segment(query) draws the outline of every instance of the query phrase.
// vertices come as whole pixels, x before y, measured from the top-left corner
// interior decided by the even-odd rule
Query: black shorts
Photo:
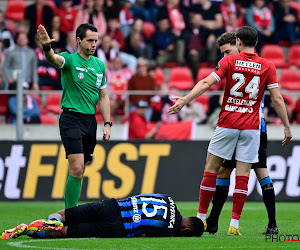
[[[252,169],[257,168],[267,168],[266,160],[267,158],[267,132],[261,132],[260,137],[259,158],[259,162],[252,164]],[[236,166],[235,154],[234,154],[231,160],[225,160],[222,166],[226,168],[235,168]]]
[[[65,209],[65,213],[66,225],[68,226],[67,235],[68,238],[86,238],[90,237],[105,238],[126,237],[123,221],[121,215],[120,208],[118,204],[114,198],[110,200],[103,200],[99,202],[85,204],[70,208]]]
[[[69,154],[83,153],[85,162],[91,161],[96,143],[96,137],[97,123],[94,115],[85,114],[71,111],[63,110],[59,120],[59,125],[61,138],[66,152],[66,159]]]

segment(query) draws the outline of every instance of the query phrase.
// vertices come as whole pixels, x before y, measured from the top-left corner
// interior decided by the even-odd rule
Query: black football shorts
[[[120,208],[118,204],[114,198],[109,200],[103,200],[98,202],[90,203],[66,209],[65,212],[66,225],[68,226],[67,233],[67,238],[84,238],[91,237],[104,238],[125,237],[125,231],[123,221],[121,215]]]
[[[260,137],[259,157],[259,162],[252,164],[252,169],[257,168],[267,168],[266,160],[267,158],[267,132],[261,132]],[[235,168],[236,166],[235,154],[234,154],[231,160],[225,160],[222,166],[226,168]]]
[[[69,154],[83,153],[85,162],[91,161],[96,143],[96,137],[97,123],[94,115],[86,114],[65,110],[64,109],[60,116],[59,123],[60,133],[63,144],[65,148],[66,154],[66,159]]]

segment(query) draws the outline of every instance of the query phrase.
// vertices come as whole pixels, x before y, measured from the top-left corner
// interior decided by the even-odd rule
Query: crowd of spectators
[[[186,66],[190,68],[194,81],[196,81],[199,65],[203,64],[213,67],[221,57],[216,41],[221,34],[226,31],[235,31],[244,25],[253,26],[259,33],[259,40],[256,48],[259,55],[264,44],[280,44],[289,45],[299,42],[300,36],[300,9],[298,1],[286,0],[257,0],[251,1],[225,0],[221,1],[203,0],[87,0],[37,0],[31,1],[21,0],[27,3],[22,17],[17,20],[8,20],[6,10],[0,10],[0,73],[2,77],[0,84],[0,89],[14,89],[16,81],[12,73],[14,69],[22,69],[22,81],[32,89],[61,90],[60,72],[48,63],[36,38],[36,29],[39,24],[43,24],[51,37],[56,39],[52,46],[56,53],[64,51],[75,54],[77,47],[74,32],[79,24],[86,22],[91,23],[98,28],[99,39],[95,55],[105,62],[107,70],[107,80],[111,97],[112,115],[123,114],[126,96],[121,94],[113,94],[113,90],[165,90],[171,92],[166,82],[158,84],[152,76],[155,71],[155,67],[168,67],[168,63],[172,63],[177,66]],[[145,100],[149,105],[146,109],[145,117],[150,121],[163,121],[164,105],[171,105],[170,96],[134,95],[129,97],[130,103],[129,111],[134,110],[138,100]],[[200,123],[206,122],[214,110],[205,111],[199,102],[189,104],[177,120],[193,119]],[[210,107],[214,106],[213,102],[218,103],[218,97],[212,97]],[[7,5],[12,1],[8,0]]]

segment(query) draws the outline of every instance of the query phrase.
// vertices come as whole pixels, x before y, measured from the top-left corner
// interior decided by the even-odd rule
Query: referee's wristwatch
[[[113,124],[111,121],[108,121],[104,123],[104,126],[109,125],[111,128]]]

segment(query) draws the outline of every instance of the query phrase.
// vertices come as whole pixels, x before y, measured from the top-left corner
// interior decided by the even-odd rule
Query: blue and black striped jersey
[[[170,196],[163,194],[142,194],[122,199],[117,201],[120,207],[122,217],[127,237],[134,237],[144,233],[146,237],[162,237],[173,236],[176,232],[181,222],[182,217],[175,204],[173,200]]]

